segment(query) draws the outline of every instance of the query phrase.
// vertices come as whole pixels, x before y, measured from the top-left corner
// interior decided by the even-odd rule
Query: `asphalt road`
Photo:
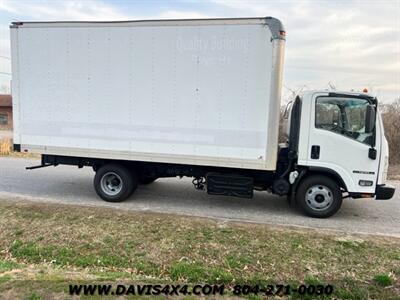
[[[328,219],[314,219],[304,216],[294,209],[289,207],[285,198],[272,195],[266,192],[256,192],[254,199],[245,199],[230,197],[208,195],[204,192],[195,190],[190,179],[163,179],[146,186],[140,186],[130,199],[122,203],[107,203],[98,198],[94,191],[92,183],[94,174],[91,168],[79,169],[75,167],[65,166],[51,167],[27,171],[25,167],[39,164],[39,160],[32,160],[17,158],[0,158],[0,201],[5,199],[19,201],[24,200],[55,203],[110,207],[128,210],[148,211],[214,218],[222,221],[231,220],[282,225],[301,226],[322,229],[337,230],[350,233],[356,233],[379,234],[400,237],[400,181],[390,182],[398,187],[394,199],[387,201],[378,201],[371,199],[345,199],[341,210],[334,216]]]

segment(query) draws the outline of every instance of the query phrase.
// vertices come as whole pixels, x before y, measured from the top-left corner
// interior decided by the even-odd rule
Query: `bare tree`
[[[390,164],[400,164],[400,97],[389,104],[381,104],[380,109],[382,113],[382,117],[385,130],[385,135],[388,141],[390,154]]]

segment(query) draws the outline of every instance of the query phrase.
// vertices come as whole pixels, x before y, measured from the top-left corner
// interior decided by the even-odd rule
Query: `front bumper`
[[[393,197],[395,190],[395,189],[393,186],[384,184],[382,185],[378,185],[377,184],[375,193],[376,197],[375,199],[378,200],[385,200],[390,199]]]

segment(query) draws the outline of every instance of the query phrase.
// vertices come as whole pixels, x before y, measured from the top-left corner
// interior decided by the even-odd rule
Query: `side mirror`
[[[375,127],[376,119],[376,114],[375,107],[371,105],[369,105],[366,107],[365,126],[365,133],[372,133]]]

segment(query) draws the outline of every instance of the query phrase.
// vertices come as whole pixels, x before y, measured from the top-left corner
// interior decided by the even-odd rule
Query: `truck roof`
[[[300,92],[299,95],[311,94],[318,93],[326,93],[344,95],[355,96],[369,98],[374,98],[376,97],[372,95],[367,93],[361,92],[349,91],[345,91],[337,90],[339,91],[333,90],[308,90],[306,91]]]
[[[142,20],[107,21],[20,21],[11,23],[10,28],[27,27],[80,27],[113,26],[182,26],[211,25],[222,25],[226,24],[233,25],[249,25],[254,24],[267,25],[270,29],[274,39],[285,39],[285,30],[280,20],[276,18],[268,16],[268,17],[231,18],[216,18],[194,19],[164,19]]]
[[[330,94],[328,95],[332,97],[337,96],[351,96],[357,98],[362,98],[368,100],[370,103],[377,104],[378,101],[377,101],[376,97],[370,94],[362,92],[341,91],[323,90],[309,90],[307,91],[301,92],[300,91],[299,96],[303,97],[305,95],[311,95],[315,93],[325,93]]]

